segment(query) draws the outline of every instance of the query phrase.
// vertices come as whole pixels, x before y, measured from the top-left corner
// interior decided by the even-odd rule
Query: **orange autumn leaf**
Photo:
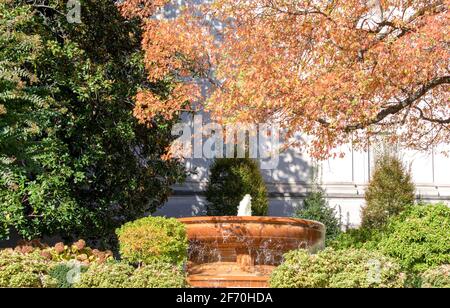
[[[184,101],[197,102],[198,80],[209,83],[209,94],[202,107],[210,112],[214,119],[230,123],[250,122],[260,123],[277,121],[290,137],[299,131],[310,137],[305,145],[312,155],[319,158],[329,157],[337,146],[350,142],[362,147],[382,134],[391,133],[391,140],[410,148],[425,149],[440,143],[450,144],[449,53],[449,0],[354,0],[322,1],[300,0],[218,0],[201,5],[188,4],[180,9],[178,17],[170,19],[151,18],[167,1],[144,1],[128,0],[123,3],[121,9],[126,17],[145,17],[142,22],[144,32],[143,47],[146,53],[145,61],[150,80],[158,80],[170,75],[179,84],[172,98],[162,101],[146,91],[137,96],[138,105],[135,114],[142,122],[147,122],[159,114],[168,115],[185,108]]]

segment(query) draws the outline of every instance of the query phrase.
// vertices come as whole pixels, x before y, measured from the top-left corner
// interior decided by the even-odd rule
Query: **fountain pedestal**
[[[270,275],[274,268],[282,262],[284,254],[289,251],[302,248],[316,251],[324,247],[325,233],[325,227],[320,223],[311,221],[289,218],[255,217],[197,217],[180,219],[186,226],[190,245],[188,271],[188,280],[192,287],[267,287]]]

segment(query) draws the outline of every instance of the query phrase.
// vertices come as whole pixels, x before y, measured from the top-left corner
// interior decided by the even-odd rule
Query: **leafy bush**
[[[63,262],[56,262],[49,260],[47,255],[43,256],[40,249],[25,253],[9,250],[0,251],[0,288],[113,288],[180,288],[187,287],[186,274],[181,266],[158,261],[154,261],[138,268],[126,263],[109,260],[103,263],[91,262],[87,267],[75,259]]]
[[[173,122],[160,118],[154,120],[150,126],[141,125],[133,115],[135,104],[133,99],[139,89],[161,95],[170,95],[171,84],[167,82],[148,83],[141,48],[141,31],[138,23],[124,20],[112,0],[82,1],[83,24],[68,23],[65,14],[54,14],[66,10],[66,1],[54,0],[45,1],[45,7],[32,1],[18,0],[2,0],[0,4],[0,235],[0,239],[7,239],[12,228],[18,231],[23,238],[31,239],[47,235],[76,236],[105,239],[124,223],[141,217],[146,213],[154,211],[166,201],[171,192],[171,185],[184,179],[185,170],[178,160],[161,160],[172,140],[171,130]]]
[[[81,274],[79,282],[75,283],[74,287],[79,288],[177,288],[186,286],[185,274],[180,268],[171,264],[159,262],[152,263],[136,269],[130,265],[123,263],[113,263],[95,264],[89,267],[87,271]]]
[[[185,225],[175,219],[168,219],[160,217],[148,217],[136,221],[128,223],[117,230],[120,246],[120,251],[122,259],[132,263],[146,263],[150,264],[156,261],[162,261],[174,264],[181,264],[187,260],[188,243]]]
[[[124,263],[116,262],[108,262],[110,263],[98,264],[94,264],[89,267],[87,271],[81,274],[79,281],[74,284],[74,288],[126,288],[130,279],[133,274],[135,270],[132,266]]]
[[[74,261],[69,261],[71,262],[59,263],[53,266],[49,271],[49,276],[53,278],[56,282],[56,288],[72,288],[74,284],[83,272],[87,271],[88,267],[83,265],[78,262]]]
[[[430,268],[444,264],[450,264],[450,208],[444,204],[436,205],[418,205],[410,207],[397,217],[392,219],[389,224],[385,234],[380,242],[378,246],[381,251],[387,255],[396,258],[401,265],[406,269],[415,272],[422,272]]]
[[[422,288],[450,288],[450,265],[446,264],[448,265],[443,265],[439,267],[433,268],[428,270],[421,275],[422,284]]]
[[[336,251],[332,249],[327,249],[313,256],[304,250],[294,251],[287,254],[285,262],[274,271],[271,277],[270,282],[271,287],[280,288],[400,288],[404,286],[405,280],[405,276],[400,272],[400,267],[393,259],[372,251],[352,249]]]
[[[347,249],[352,248],[359,249],[363,248],[369,250],[376,250],[378,243],[381,239],[383,235],[383,230],[378,230],[361,228],[359,229],[350,229],[343,233],[342,233],[333,240],[329,242],[329,246],[337,250],[343,249]]]
[[[9,250],[0,251],[0,288],[52,288],[57,287],[57,283],[49,274],[49,270],[52,264],[38,253],[23,254]]]
[[[43,244],[37,240],[31,241],[20,241],[14,250],[20,253],[25,254],[37,252],[42,256],[48,260],[59,262],[62,261],[68,261],[75,260],[86,265],[97,262],[101,263],[113,259],[113,253],[110,251],[100,251],[86,246],[86,242],[83,240],[79,240],[71,245],[66,245],[63,243],[58,243],[53,247]]]
[[[401,162],[397,157],[386,155],[376,162],[376,168],[365,195],[367,205],[363,208],[362,217],[362,226],[365,228],[381,228],[386,225],[389,218],[399,214],[408,206],[414,204],[415,200],[415,187],[408,172],[404,168]]]
[[[187,286],[186,275],[182,269],[178,266],[161,262],[157,262],[138,268],[134,273],[129,282],[127,286],[129,288],[183,288]]]
[[[211,173],[206,193],[207,203],[207,214],[210,216],[236,216],[238,213],[238,206],[245,195],[249,194],[252,198],[252,214],[255,216],[267,216],[268,212],[268,203],[267,190],[257,162],[255,160],[247,158],[235,158],[233,159],[216,159],[211,168]]]
[[[317,221],[323,223],[326,227],[326,237],[327,243],[334,239],[342,233],[341,228],[341,223],[339,219],[335,210],[329,207],[328,203],[325,198],[323,190],[317,190],[308,195],[304,202],[303,206],[297,210],[295,216],[299,218],[312,220]]]

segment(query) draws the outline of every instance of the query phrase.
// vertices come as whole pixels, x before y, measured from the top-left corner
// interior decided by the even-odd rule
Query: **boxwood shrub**
[[[165,262],[179,265],[186,261],[188,248],[188,241],[185,227],[182,223],[175,219],[168,219],[161,217],[149,217],[128,223],[117,230],[117,233],[120,245],[120,252],[122,259],[130,263],[139,264],[137,263],[150,264],[157,262]]]
[[[404,287],[406,277],[401,271],[399,266],[394,259],[385,256],[377,252],[359,249],[334,250],[329,248],[315,255],[311,255],[308,251],[302,250],[295,251],[288,253],[285,257],[285,262],[274,271],[270,280],[270,286],[276,288],[400,288]]]

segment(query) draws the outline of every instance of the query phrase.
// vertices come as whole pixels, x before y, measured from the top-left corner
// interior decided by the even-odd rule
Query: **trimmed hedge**
[[[73,286],[76,288],[181,288],[187,286],[185,274],[181,268],[170,264],[159,262],[155,262],[136,269],[130,265],[125,263],[115,262],[115,263],[93,264],[86,272],[81,274],[80,280]]]
[[[136,270],[128,283],[127,287],[130,288],[183,288],[187,287],[186,275],[184,271],[178,266],[174,266],[170,264],[159,262],[157,262],[150,265],[147,265]]]
[[[125,263],[115,262],[111,262],[109,263],[99,264],[95,264],[90,266],[87,271],[80,276],[80,280],[76,283],[74,285],[75,288],[126,288],[130,278],[133,274],[135,269],[130,265]]]
[[[238,213],[238,207],[243,198],[248,194],[252,196],[252,216],[267,216],[269,204],[267,190],[257,162],[255,160],[247,158],[236,158],[232,159],[216,159],[210,169],[211,173],[206,193],[207,203],[207,215],[212,216],[236,216]]]
[[[186,275],[182,267],[162,262],[155,262],[136,268],[129,264],[124,262],[109,261],[104,263],[92,263],[88,266],[84,266],[79,261],[73,260],[69,262],[55,262],[45,258],[37,251],[31,253],[25,254],[11,250],[0,251],[0,288],[114,288],[182,288],[187,286]]]
[[[38,253],[23,254],[10,250],[0,251],[0,288],[53,288],[58,286],[58,282],[49,275],[49,271],[54,263],[47,260]]]
[[[120,245],[120,252],[122,259],[130,263],[139,264],[151,264],[155,262],[163,262],[180,265],[187,260],[188,246],[188,242],[185,225],[175,219],[168,219],[160,217],[149,217],[128,223],[116,231]]]
[[[406,275],[402,274],[399,266],[394,259],[385,256],[377,252],[360,249],[335,250],[331,249],[327,249],[315,255],[311,255],[307,250],[299,250],[288,253],[285,257],[285,262],[274,271],[270,280],[270,286],[276,288],[400,288],[404,287]]]

